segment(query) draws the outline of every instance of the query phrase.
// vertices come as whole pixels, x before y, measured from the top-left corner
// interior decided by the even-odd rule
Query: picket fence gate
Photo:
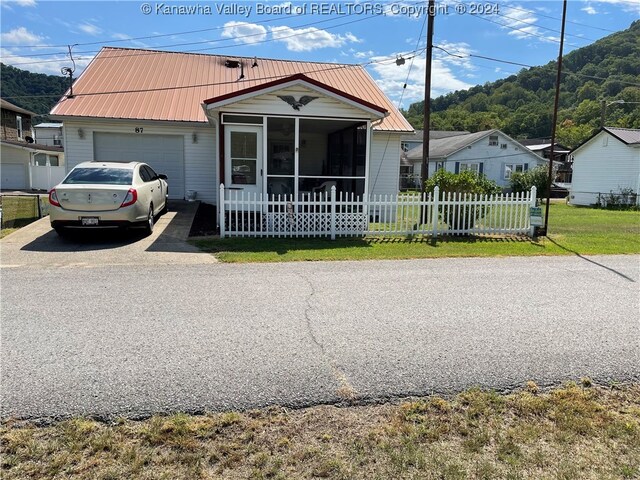
[[[334,185],[328,193],[300,193],[296,199],[293,195],[270,195],[245,192],[239,189],[227,189],[221,183],[220,194],[219,224],[221,237],[329,237],[333,239],[339,236],[372,236],[425,235],[434,237],[448,235],[533,235],[533,228],[530,223],[529,208],[536,206],[536,187],[527,192],[492,195],[464,194],[447,192],[440,193],[438,187],[431,193],[401,193],[394,195],[371,195],[366,198],[343,192],[337,192]]]

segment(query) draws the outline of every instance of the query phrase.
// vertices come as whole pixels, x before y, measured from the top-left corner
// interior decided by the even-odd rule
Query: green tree
[[[548,168],[547,166],[540,166],[525,172],[516,172],[511,174],[510,180],[511,188],[514,193],[523,192],[528,192],[534,186],[536,187],[538,198],[543,198],[547,196]]]

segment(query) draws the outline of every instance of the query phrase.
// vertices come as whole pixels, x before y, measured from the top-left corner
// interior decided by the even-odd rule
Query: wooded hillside
[[[57,102],[67,89],[69,84],[68,78],[60,76],[33,73],[0,63],[1,96],[13,104],[41,115],[48,114],[51,109]],[[49,96],[39,96],[41,95],[51,95]]]

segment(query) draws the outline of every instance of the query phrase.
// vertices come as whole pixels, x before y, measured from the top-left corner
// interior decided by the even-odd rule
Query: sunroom
[[[289,77],[204,101],[203,106],[208,119],[218,129],[219,177],[225,187],[225,191],[247,198],[271,199],[286,198],[296,201],[331,192],[332,186],[339,194],[363,198],[368,192],[372,125],[387,115],[387,110],[302,75]]]

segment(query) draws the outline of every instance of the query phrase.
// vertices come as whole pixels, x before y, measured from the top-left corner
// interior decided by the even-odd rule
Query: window
[[[101,168],[76,168],[69,174],[63,182],[65,184],[99,184],[122,185],[132,185],[133,170],[118,168],[109,168],[103,167]]]
[[[62,146],[62,140],[60,136],[61,135],[54,135],[53,140],[53,145],[56,146]]]
[[[445,162],[436,162],[435,171],[443,170],[445,167]]]
[[[505,166],[504,177],[505,180],[509,180],[511,177],[512,173],[521,173],[525,171],[524,166],[523,164],[506,164]]]
[[[56,155],[49,155],[49,165],[52,166],[59,166],[59,157]]]
[[[409,145],[407,142],[401,142],[401,148],[403,152],[408,152],[410,150]]]
[[[17,117],[16,115],[16,124],[17,134],[17,138],[21,140],[23,139],[23,128],[22,117],[18,115]]]
[[[232,131],[230,134],[230,149],[231,157],[232,179],[232,184],[243,184],[256,185],[257,181],[257,141],[258,137],[257,133],[253,132]]]
[[[143,166],[139,168],[139,175],[143,182],[150,182],[152,178],[149,173],[147,169]]]
[[[468,171],[466,170],[472,171],[476,173],[479,173],[480,169],[479,163],[460,163],[460,167],[459,172]]]
[[[507,144],[505,143],[501,144],[500,147],[501,149],[505,149],[506,151],[507,147]]]
[[[261,116],[243,115],[239,115],[223,114],[222,119],[223,123],[226,124],[230,123],[237,124],[246,124],[263,125],[263,117]]]
[[[37,166],[46,166],[47,162],[47,155],[43,153],[38,153],[34,155],[34,164]]]
[[[498,146],[498,135],[490,135],[489,138],[489,146]]]

